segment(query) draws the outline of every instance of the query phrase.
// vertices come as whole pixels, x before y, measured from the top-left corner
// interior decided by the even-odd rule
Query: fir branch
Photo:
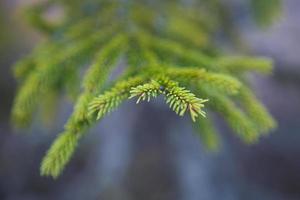
[[[248,116],[255,125],[256,129],[260,132],[264,134],[266,134],[272,130],[276,128],[277,124],[273,118],[266,109],[257,99],[250,89],[245,86],[241,89],[241,90],[238,96],[239,102],[245,111]]]
[[[102,87],[105,80],[104,80],[108,75],[110,71],[110,67],[116,60],[119,56],[121,52],[125,52],[126,43],[127,37],[122,34],[119,35],[114,37],[111,42],[108,43],[106,47],[100,50],[99,55],[96,55],[96,59],[93,64],[89,69],[86,74],[85,79],[84,77],[83,84],[84,90],[89,91],[98,91],[100,90],[94,87],[100,86],[100,88]],[[98,67],[101,66],[103,67]]]
[[[33,114],[39,101],[38,97],[39,93],[39,85],[40,83],[38,78],[37,75],[31,75],[26,81],[23,86],[18,92],[16,97],[15,98],[12,110],[12,114],[11,117],[14,124],[20,127],[27,127],[32,120]]]
[[[130,97],[130,92],[131,88],[136,86],[140,84],[143,80],[143,78],[141,77],[134,77],[127,80],[121,81],[117,83],[114,87],[107,91],[103,94],[93,99],[89,105],[89,115],[91,116],[95,114],[96,112],[96,119],[98,120],[102,118],[105,115],[109,113],[118,107],[122,102]]]
[[[151,98],[155,98],[156,97],[163,92],[160,90],[162,86],[157,82],[158,81],[153,80],[149,83],[148,83],[134,87],[130,90],[130,94],[131,94],[129,98],[132,99],[130,98],[138,97],[138,98],[136,102],[138,104],[141,100],[143,101],[147,100],[149,102]]]
[[[207,32],[199,26],[198,27],[196,22],[185,18],[184,15],[172,15],[167,19],[166,26],[166,34],[168,38],[173,39],[177,41],[181,41],[186,44],[194,46],[198,48],[203,48],[207,47],[209,39],[209,36]]]
[[[143,0],[130,2],[124,1],[95,0],[89,2],[93,10],[83,9],[83,2],[79,1],[72,2],[66,1],[58,2],[66,11],[64,20],[59,24],[50,24],[43,16],[46,10],[58,1],[50,1],[33,6],[28,15],[30,20],[37,28],[47,34],[47,40],[40,45],[22,61],[17,63],[15,67],[15,76],[22,84],[17,93],[12,111],[12,119],[17,125],[24,126],[29,125],[37,108],[45,103],[50,94],[54,94],[55,98],[66,90],[74,96],[75,102],[74,109],[66,124],[65,129],[54,143],[43,160],[41,167],[41,174],[56,178],[63,170],[65,166],[70,160],[80,140],[86,132],[95,122],[114,110],[126,99],[136,97],[138,102],[164,95],[166,103],[179,115],[183,116],[185,112],[189,112],[193,121],[200,115],[205,116],[203,109],[204,103],[212,110],[221,114],[229,125],[245,142],[250,143],[256,141],[258,137],[274,128],[276,124],[270,115],[248,87],[243,75],[247,72],[269,73],[272,69],[272,63],[269,59],[238,56],[223,56],[214,45],[213,35],[222,28],[227,27],[224,18],[228,12],[224,6],[215,1],[191,2],[183,6],[181,1],[164,1],[155,3]],[[200,136],[207,147],[215,150],[220,142],[210,119],[200,118],[196,125],[200,131]],[[110,88],[109,78],[121,54],[129,66]],[[261,4],[265,5],[260,8],[256,8],[258,16],[268,19],[276,9],[278,0],[273,0],[277,4],[269,7],[271,12],[265,12],[263,16],[261,10],[268,8],[267,4],[252,0],[254,7]],[[83,77],[78,76],[84,68],[88,67]],[[221,15],[210,15],[221,10]],[[194,94],[211,100],[200,99]],[[80,92],[80,85],[82,90],[79,96],[74,95]],[[223,30],[231,35],[231,30]],[[164,10],[170,11],[165,14]]]
[[[168,81],[165,85],[164,91],[166,98],[166,103],[169,104],[170,108],[175,111],[178,115],[183,116],[186,110],[189,110],[191,118],[195,122],[197,117],[201,114],[204,118],[205,117],[205,113],[202,109],[204,106],[203,102],[204,103],[208,101],[207,99],[201,99],[197,98],[194,94],[182,87],[179,87],[177,83],[172,81]]]
[[[143,33],[143,37],[145,42],[159,55],[163,55],[164,56],[163,60],[166,60],[165,56],[169,57],[169,60],[173,58],[176,62],[180,62],[186,66],[196,66],[210,70],[220,72],[224,71],[235,72],[253,71],[263,73],[270,73],[272,70],[272,60],[264,58],[254,58],[242,56],[228,56],[218,57],[214,59],[203,54],[198,51],[188,49],[184,46],[174,41],[167,39],[163,39],[159,38]]]
[[[61,174],[66,164],[70,161],[79,141],[83,136],[85,132],[91,124],[91,119],[87,115],[87,107],[88,103],[92,98],[92,96],[88,94],[82,94],[77,101],[73,113],[70,117],[65,127],[65,131],[55,140],[46,154],[43,159],[40,170],[40,174],[44,176],[51,176],[55,178]]]
[[[174,60],[182,65],[195,65],[200,66],[207,69],[211,69],[215,68],[211,59],[211,58],[205,55],[198,51],[192,50],[194,49],[187,48],[183,45],[175,41],[169,39],[165,39],[153,36],[151,36],[144,32],[141,35],[144,39],[148,46],[150,46],[157,55],[163,56],[162,60],[166,61],[168,57],[168,59]]]
[[[12,112],[12,118],[16,125],[22,127],[26,127],[32,119],[32,117],[37,108],[38,103],[39,103],[47,92],[56,89],[58,83],[63,82],[67,76],[64,76],[64,70],[69,66],[66,64],[70,64],[70,60],[73,61],[77,60],[77,65],[81,65],[79,61],[90,48],[94,45],[99,44],[99,41],[106,39],[108,33],[113,30],[111,26],[109,29],[103,32],[103,36],[97,34],[97,38],[95,37],[96,35],[92,35],[91,38],[87,38],[79,42],[74,46],[71,46],[63,51],[58,49],[59,46],[54,46],[48,52],[44,52],[38,58],[37,56],[36,65],[40,67],[28,75],[28,78],[25,80],[16,97]],[[49,61],[49,52],[52,59]],[[54,55],[54,50],[57,50],[56,54]]]
[[[215,73],[209,72],[204,69],[192,68],[187,67],[185,68],[181,68],[169,67],[165,69],[165,72],[170,78],[174,79],[191,84],[191,83],[195,83],[198,85],[205,85],[210,86],[211,89],[213,89],[217,90],[226,94],[230,94],[230,95],[238,93],[239,90],[241,86],[241,82],[232,76],[224,74],[219,73]]]
[[[78,142],[81,136],[80,134],[75,134],[72,132],[64,132],[60,134],[60,135],[55,141],[47,153],[47,156],[43,159],[40,170],[42,176],[52,176],[53,178],[57,178],[61,173],[64,168],[64,167],[69,161],[77,146],[78,146]]]
[[[221,145],[221,141],[220,136],[219,136],[217,131],[214,127],[214,125],[211,119],[211,116],[207,116],[206,118],[199,118],[195,124],[194,122],[194,126],[196,130],[197,131],[201,141],[205,147],[207,149],[213,151],[217,151],[219,150]]]
[[[166,78],[161,78],[157,81],[153,80],[149,83],[148,83],[132,88],[130,92],[131,94],[130,98],[138,97],[137,102],[138,104],[141,100],[143,101],[147,100],[148,102],[152,98],[157,97],[160,93],[165,95],[166,102],[172,110],[176,112],[179,116],[183,116],[187,109],[189,110],[192,120],[195,121],[198,116],[201,115],[205,118],[205,112],[201,109],[205,106],[202,104],[208,100],[198,99],[194,94],[182,87],[179,87],[177,83]]]
[[[51,34],[58,28],[58,24],[50,23],[52,22],[47,21],[43,15],[44,11],[47,9],[50,4],[47,2],[43,2],[31,7],[29,7],[27,8],[23,14],[23,15],[25,18],[29,23],[32,26],[43,33],[47,34]]]
[[[89,102],[94,98],[94,93],[98,93],[103,85],[102,85],[107,78],[107,73],[100,73],[101,70],[107,71],[111,70],[116,60],[120,53],[116,53],[116,49],[122,48],[121,47],[119,42],[122,42],[124,38],[120,36],[112,40],[105,46],[101,50],[100,54],[97,54],[96,60],[92,66],[91,71],[87,71],[85,76],[85,80],[84,91],[80,96],[77,101],[75,105],[74,110],[67,123],[65,127],[65,132],[67,132],[68,138],[72,139],[72,144],[76,143],[77,145],[78,141],[90,126],[94,120],[88,115],[88,110]],[[42,162],[41,173],[43,175],[49,175],[55,177],[61,173],[64,167],[71,158],[73,154],[74,150],[71,148],[61,152],[56,149],[61,149],[65,141],[68,145],[69,139],[62,139],[58,138],[51,147],[49,153],[47,153]],[[105,62],[108,57],[110,62]],[[94,80],[103,80],[99,82]],[[57,159],[63,157],[63,160]],[[75,136],[70,136],[72,134]],[[68,150],[71,152],[66,152]],[[75,145],[71,147],[75,147]]]
[[[259,138],[260,134],[256,129],[254,124],[251,121],[234,103],[227,97],[226,97],[209,92],[202,90],[202,95],[207,96],[210,100],[208,104],[209,107],[213,110],[221,114],[226,121],[229,125],[234,131],[244,142],[248,143],[252,143],[257,142],[258,138]]]
[[[35,68],[36,67],[34,59],[30,56],[26,56],[28,57],[24,58],[16,63],[13,69],[14,71],[14,77],[19,80],[24,80]]]
[[[241,56],[225,56],[227,57],[222,57],[218,58],[216,63],[221,69],[225,69],[230,72],[232,73],[236,73],[248,71],[252,71],[267,74],[271,72],[272,70],[273,64],[272,60],[266,58],[262,58],[254,57],[256,58]]]

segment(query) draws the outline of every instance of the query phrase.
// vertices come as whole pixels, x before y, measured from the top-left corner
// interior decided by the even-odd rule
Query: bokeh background
[[[45,152],[55,137],[59,133],[72,109],[71,105],[63,99],[58,108],[59,113],[52,124],[48,126],[42,125],[36,121],[29,130],[14,130],[10,124],[10,111],[16,89],[16,83],[13,78],[11,67],[14,62],[30,51],[39,40],[41,36],[26,25],[20,16],[20,7],[31,1],[11,0],[0,0],[0,200],[48,200],[52,199],[61,200],[103,199],[108,200],[215,200],[300,200],[300,36],[300,0],[283,0],[283,15],[269,29],[260,29],[251,23],[238,7],[232,0],[237,24],[243,40],[253,54],[271,57],[275,62],[275,71],[270,77],[252,76],[252,82],[257,94],[278,121],[279,127],[269,136],[264,138],[257,144],[249,146],[243,144],[232,135],[224,123],[218,123],[224,142],[220,152],[212,153],[205,151],[189,123],[176,116],[158,101],[150,104],[133,105],[134,103],[125,103],[120,110],[111,114],[96,127],[91,132],[82,142],[74,158],[58,180],[39,176],[39,164]]]

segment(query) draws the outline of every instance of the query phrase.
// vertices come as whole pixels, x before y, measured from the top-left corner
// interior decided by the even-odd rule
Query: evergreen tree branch
[[[198,51],[192,50],[189,48],[187,48],[179,43],[169,39],[164,39],[152,36],[151,36],[145,32],[142,32],[144,33],[140,35],[144,38],[144,40],[153,50],[155,52],[159,55],[163,56],[163,58],[162,59],[166,61],[167,59],[174,60],[182,65],[189,65],[187,66],[195,65],[200,66],[207,69],[214,69],[215,66],[214,66],[212,61],[211,58],[203,54]]]
[[[114,87],[107,91],[103,94],[93,99],[89,105],[89,115],[91,116],[95,114],[96,114],[96,119],[98,120],[118,107],[122,102],[130,97],[130,92],[131,88],[136,86],[138,85],[143,81],[143,77],[134,77],[127,80],[121,81],[117,83]]]
[[[260,132],[264,134],[265,134],[276,128],[277,124],[273,118],[266,109],[257,99],[250,89],[245,86],[241,89],[241,90],[238,96],[239,101],[242,107],[245,111],[248,116],[255,125],[256,129]]]
[[[92,0],[87,2],[64,0],[60,1],[50,0],[32,7],[28,12],[29,20],[36,28],[46,34],[47,39],[39,45],[24,59],[16,64],[14,70],[15,76],[21,84],[15,99],[12,111],[12,119],[18,126],[25,126],[29,125],[38,107],[42,106],[46,107],[50,96],[57,100],[61,93],[67,93],[74,98],[75,103],[73,112],[70,116],[63,131],[53,144],[44,158],[41,167],[41,174],[47,176],[58,177],[62,172],[65,166],[70,160],[80,140],[92,125],[120,106],[127,98],[136,98],[138,102],[148,100],[163,95],[170,108],[182,117],[188,111],[193,121],[200,115],[205,116],[203,109],[205,103],[211,110],[221,114],[227,123],[242,140],[248,143],[254,142],[263,134],[268,132],[276,126],[276,122],[261,103],[257,99],[248,86],[245,74],[249,72],[256,72],[266,74],[270,73],[272,69],[272,61],[264,58],[241,56],[224,56],[219,47],[215,46],[215,34],[223,31],[226,37],[237,36],[227,8],[219,1],[189,1],[184,3],[178,0],[153,1],[139,0],[126,1]],[[195,125],[203,142],[207,148],[215,150],[219,144],[219,139],[210,116],[207,118],[199,118]],[[261,20],[269,22],[269,17],[273,16],[280,0],[272,0],[276,4],[268,6],[265,0],[251,0],[256,11],[255,15]],[[47,20],[44,15],[50,7],[56,5],[63,6],[65,17],[57,24]],[[111,84],[110,76],[117,65],[120,55],[127,62],[128,68]],[[85,73],[81,76],[83,69]]]
[[[88,114],[88,107],[90,102],[93,98],[95,93],[99,93],[104,83],[107,78],[107,74],[115,64],[116,60],[122,52],[122,45],[120,46],[124,41],[125,37],[119,36],[110,41],[107,45],[102,48],[99,54],[98,53],[94,63],[91,67],[89,71],[87,71],[84,80],[84,91],[79,98],[75,105],[74,110],[67,123],[65,127],[65,133],[62,134],[68,136],[62,136],[55,141],[51,147],[49,151],[44,158],[42,162],[41,169],[41,174],[54,177],[58,176],[62,171],[64,167],[71,158],[79,140],[90,126],[92,125],[92,121],[94,121]],[[63,149],[65,144],[69,149]],[[99,82],[95,81],[97,80],[102,80]],[[62,148],[62,152],[58,151]],[[107,73],[100,73],[104,71]],[[73,145],[69,145],[70,142]]]
[[[69,162],[71,157],[75,150],[78,145],[79,138],[83,135],[79,134],[75,134],[72,132],[64,132],[60,134],[60,135],[55,141],[49,150],[48,149],[47,155],[44,159],[41,165],[41,175],[44,176],[52,176],[53,178],[57,178],[61,173],[63,170],[65,165]]]
[[[163,92],[159,89],[161,89],[161,86],[157,81],[153,80],[149,83],[146,83],[142,85],[140,85],[136,87],[131,88],[130,93],[131,94],[129,98],[139,97],[138,98],[136,102],[138,104],[141,100],[143,101],[147,100],[149,102],[151,98],[155,98],[156,97]]]
[[[149,102],[151,98],[154,98],[161,94],[165,94],[166,103],[169,104],[170,108],[174,111],[180,116],[183,116],[187,109],[190,113],[191,117],[194,122],[199,115],[205,116],[205,112],[201,110],[204,106],[204,102],[208,101],[206,100],[197,98],[194,94],[182,87],[179,87],[177,82],[172,81],[167,78],[161,78],[157,81],[153,80],[149,83],[148,83],[132,88],[130,92],[131,94],[130,98],[138,97],[137,102],[138,104],[141,100],[143,101],[147,100]]]
[[[260,135],[260,133],[256,130],[255,126],[250,119],[246,116],[244,112],[237,107],[228,97],[223,96],[202,90],[201,93],[204,97],[205,96],[210,99],[208,105],[212,110],[217,112],[221,114],[228,124],[237,135],[246,143],[252,143],[257,142],[258,139]]]
[[[201,99],[197,98],[194,94],[182,87],[179,87],[177,83],[172,81],[168,81],[165,85],[164,91],[166,98],[166,102],[178,115],[183,116],[186,110],[189,110],[191,118],[195,122],[197,117],[201,114],[204,118],[205,117],[205,113],[202,109],[204,106],[203,102],[204,103],[208,101],[207,99]]]
[[[91,47],[91,45],[95,45],[99,44],[99,40],[103,42],[106,37],[105,37],[109,32],[114,30],[110,28],[109,30],[102,32],[103,36],[97,34],[97,39],[94,34],[91,37],[79,42],[74,46],[69,47],[62,52],[62,50],[59,50],[57,46],[55,46],[48,51],[50,52],[43,52],[43,54],[38,57],[37,56],[36,65],[40,67],[29,74],[27,78],[24,82],[17,95],[12,111],[12,118],[15,123],[16,124],[21,127],[26,127],[32,119],[32,117],[37,108],[37,106],[47,92],[55,89],[59,83],[63,81],[68,76],[64,76],[64,70],[68,68],[69,64],[70,64],[76,61],[77,66],[81,64],[80,62],[83,58],[84,54],[90,54],[86,52],[89,51]],[[46,58],[50,55],[47,53],[50,53],[52,59]],[[55,50],[57,50],[56,55],[53,55]],[[72,68],[75,66],[71,66]]]
[[[272,60],[264,58],[260,58],[254,57],[256,58],[241,56],[229,56],[227,57],[221,57],[217,59],[217,64],[221,69],[225,69],[230,72],[233,73],[238,73],[242,72],[249,71],[257,72],[265,74],[271,73],[273,65]]]
[[[112,40],[105,48],[101,49],[100,53],[96,57],[96,59],[92,66],[89,68],[83,81],[83,86],[84,90],[89,91],[99,91],[103,85],[104,82],[110,71],[110,67],[116,60],[119,56],[121,50],[121,52],[125,52],[125,49],[127,45],[127,37],[122,34],[118,34],[120,35],[114,37]],[[100,66],[108,66],[106,67],[98,67]],[[98,89],[97,86],[101,86]]]
[[[214,125],[211,119],[211,116],[207,116],[206,118],[199,118],[195,124],[194,122],[194,126],[196,130],[197,131],[201,141],[205,147],[207,149],[213,151],[217,151],[219,150],[221,145],[221,141],[220,136],[219,136],[217,131],[214,127]]]
[[[170,78],[178,80],[182,82],[186,82],[190,84],[192,83],[196,83],[198,85],[203,85],[210,86],[211,89],[214,89],[224,93],[232,95],[233,94],[237,94],[241,86],[241,83],[235,78],[229,75],[218,73],[209,72],[204,69],[192,68],[187,67],[185,68],[181,68],[169,67],[165,69],[166,73]]]

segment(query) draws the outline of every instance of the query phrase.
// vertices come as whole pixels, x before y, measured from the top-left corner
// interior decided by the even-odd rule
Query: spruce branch
[[[36,105],[39,101],[38,97],[39,93],[39,80],[37,76],[36,75],[32,75],[27,79],[25,84],[24,84],[23,88],[20,89],[15,98],[14,103],[12,110],[12,121],[17,125],[20,127],[25,127],[29,125],[29,124],[32,120],[33,114],[36,109]]]
[[[218,132],[214,126],[212,119],[211,121],[211,116],[208,115],[206,118],[199,118],[195,124],[194,122],[194,126],[196,130],[197,131],[201,141],[206,149],[213,151],[218,151],[220,148],[221,144],[221,140],[219,135]]]
[[[47,21],[43,15],[43,14],[47,8],[48,8],[49,4],[48,2],[43,2],[31,7],[28,7],[23,14],[23,15],[29,23],[32,26],[36,29],[42,32],[42,33],[49,34],[53,33],[58,27],[58,24],[50,23],[52,22]]]
[[[165,61],[170,60],[174,60],[182,65],[197,65],[207,69],[213,69],[214,67],[213,62],[212,64],[211,58],[205,55],[200,52],[186,47],[180,43],[177,42],[170,39],[166,39],[153,36],[143,32],[144,33],[140,35],[144,38],[144,40],[151,49],[158,55],[162,56],[161,59]]]
[[[257,99],[247,83],[245,74],[249,72],[268,74],[272,71],[272,61],[266,58],[242,56],[225,56],[215,44],[214,35],[222,30],[228,35],[232,34],[232,30],[223,30],[226,26],[224,18],[230,12],[218,2],[212,1],[190,1],[187,5],[180,1],[160,1],[132,0],[129,5],[128,1],[89,0],[90,9],[86,9],[86,4],[82,1],[71,1],[63,0],[58,2],[52,0],[32,7],[27,14],[29,22],[37,29],[46,34],[46,39],[22,60],[15,65],[14,72],[20,84],[14,103],[12,111],[12,119],[16,125],[23,127],[29,125],[39,107],[47,103],[51,94],[55,100],[62,94],[66,93],[74,99],[74,109],[66,123],[63,131],[53,143],[42,162],[41,169],[41,175],[58,177],[72,157],[81,139],[93,124],[117,108],[128,99],[136,98],[137,103],[155,98],[162,95],[171,109],[181,116],[189,112],[193,121],[199,120],[194,124],[199,133],[200,137],[207,149],[216,150],[220,143],[218,135],[210,115],[205,118],[200,116],[205,116],[204,105],[212,111],[221,114],[227,123],[242,140],[248,143],[255,142],[261,136],[276,127],[276,122],[261,103]],[[271,0],[276,3],[272,6],[264,0],[251,0],[256,11],[255,16],[262,21],[269,22],[269,17],[274,16],[278,7],[279,0]],[[59,4],[65,10],[64,17],[56,24],[49,21],[43,16],[50,6]],[[110,78],[119,61],[125,61],[127,65],[116,79]],[[222,14],[211,15],[217,11],[222,11]],[[269,8],[271,12],[264,12]]]
[[[65,126],[65,131],[61,133],[59,137],[55,140],[46,154],[43,159],[40,170],[40,174],[44,176],[51,176],[55,178],[61,174],[65,166],[70,160],[75,150],[80,139],[81,139],[85,132],[91,124],[91,120],[87,117],[87,107],[88,103],[93,96],[86,94],[82,94],[79,98],[76,104],[73,112]]]
[[[191,118],[195,122],[197,117],[201,114],[204,118],[205,117],[205,113],[202,109],[204,106],[203,102],[204,103],[208,101],[207,99],[201,99],[197,98],[194,94],[187,90],[183,87],[179,87],[177,83],[172,81],[168,81],[166,85],[164,91],[165,89],[166,102],[175,112],[181,116],[183,116],[186,110],[189,110]]]
[[[241,84],[239,80],[232,76],[220,73],[215,73],[206,71],[205,69],[191,68],[188,67],[184,68],[166,67],[165,73],[170,77],[173,79],[179,80],[179,81],[188,83],[190,84],[195,83],[198,85],[203,85],[210,86],[210,89],[218,90],[219,92],[223,92],[223,93],[232,95],[233,94],[237,94],[241,86]]]
[[[37,109],[37,106],[42,100],[45,95],[49,91],[58,89],[58,84],[63,82],[68,77],[64,75],[65,70],[69,68],[76,68],[77,65],[81,65],[80,59],[81,61],[84,55],[91,49],[91,46],[97,45],[105,39],[107,39],[107,35],[110,31],[115,30],[111,27],[107,30],[103,30],[103,35],[98,34],[96,39],[96,34],[83,40],[76,42],[74,46],[69,46],[65,49],[59,49],[60,45],[54,45],[47,51],[36,57],[36,66],[39,66],[38,69],[32,71],[28,76],[22,85],[15,99],[15,102],[12,111],[12,118],[16,125],[23,127],[28,126],[31,120],[34,113]],[[77,61],[75,66],[71,65],[71,61]],[[20,67],[23,65],[19,65]]]
[[[209,37],[208,33],[201,27],[197,26],[197,22],[188,19],[182,15],[171,15],[167,21],[166,26],[166,35],[171,39],[175,39],[181,41],[185,44],[194,46],[198,48],[204,48],[208,45]]]
[[[60,134],[60,135],[55,141],[47,153],[47,156],[43,159],[40,170],[42,176],[52,176],[53,178],[57,178],[61,173],[63,170],[65,166],[70,160],[71,156],[74,152],[77,146],[78,146],[78,142],[81,136],[80,134],[75,134],[72,132],[64,132]]]
[[[126,42],[127,37],[122,34],[120,34],[116,36],[102,49],[101,49],[98,55],[96,55],[96,59],[93,64],[88,70],[84,78],[83,82],[83,86],[84,90],[89,91],[99,91],[99,88],[94,88],[100,85],[100,89],[102,87],[105,80],[104,80],[110,72],[110,67],[108,66],[113,66],[113,64],[119,56],[121,51],[125,52],[126,45],[127,41]],[[100,66],[105,66],[103,67],[98,67]]]
[[[270,114],[263,105],[262,105],[251,91],[250,89],[245,86],[244,86],[238,96],[239,101],[242,107],[245,111],[248,116],[255,125],[256,129],[260,132],[264,134],[268,133],[272,130],[276,128],[277,124]]]
[[[91,68],[86,72],[84,85],[84,90],[78,99],[74,107],[74,110],[68,121],[65,126],[65,132],[63,135],[67,134],[66,139],[65,137],[59,138],[54,142],[49,151],[44,158],[42,162],[41,173],[43,175],[49,175],[55,178],[57,176],[61,173],[64,167],[68,162],[71,158],[78,141],[92,124],[93,120],[88,114],[88,107],[90,102],[93,98],[95,93],[99,92],[107,78],[107,74],[111,69],[114,65],[118,57],[122,51],[119,50],[123,47],[119,45],[125,40],[122,36],[119,36],[110,41],[108,44],[101,49],[99,54],[96,55],[95,61]],[[70,148],[59,151],[65,145],[69,145],[70,139],[72,144],[76,144],[76,145],[69,146]],[[107,73],[101,73],[98,71],[106,71]],[[106,62],[108,58],[110,62]],[[99,82],[94,80],[102,80]]]
[[[36,67],[34,59],[30,56],[28,56],[24,58],[16,63],[13,69],[14,75],[15,78],[19,80],[24,80],[35,68]]]
[[[236,73],[248,71],[252,71],[261,73],[266,74],[270,73],[272,71],[272,67],[273,65],[272,60],[265,58],[261,58],[257,57],[253,58],[254,57],[238,56],[224,56],[226,57],[222,57],[218,58],[216,63],[221,69],[225,69],[231,73]]]
[[[195,121],[198,116],[201,115],[205,118],[205,112],[201,110],[204,106],[204,102],[209,101],[207,100],[197,98],[194,94],[182,87],[179,87],[177,82],[172,81],[166,78],[161,78],[157,81],[153,80],[149,83],[148,83],[132,88],[130,92],[131,94],[130,98],[138,97],[137,102],[138,104],[141,100],[143,101],[147,100],[149,102],[151,98],[155,98],[160,94],[164,94],[166,102],[172,110],[176,112],[179,116],[183,116],[187,109],[189,110],[192,120]]]
[[[138,97],[137,102],[136,100],[137,105],[140,101],[144,101],[146,100],[149,102],[151,98],[155,98],[156,97],[163,92],[160,90],[162,86],[156,81],[152,79],[150,83],[148,83],[134,87],[130,90],[130,94],[131,94],[129,98],[132,99],[130,98]]]
[[[257,142],[258,138],[259,138],[260,134],[255,127],[255,123],[254,125],[251,120],[247,117],[245,113],[237,107],[233,101],[232,101],[227,97],[223,96],[210,92],[209,92],[202,90],[202,95],[203,95],[207,96],[210,100],[208,104],[209,108],[221,114],[225,120],[235,133],[246,143],[252,143]]]
[[[148,35],[147,33],[143,33],[142,35],[144,42],[155,51],[157,55],[164,55],[161,59],[166,60],[165,56],[166,57],[171,60],[174,60],[186,66],[197,66],[209,70],[221,72],[224,71],[239,73],[247,71],[253,71],[263,73],[270,73],[272,69],[272,60],[265,58],[257,58],[242,56],[224,56],[216,57],[215,59],[205,55],[200,52],[193,49],[188,49],[182,44],[172,40],[168,39],[163,39]]]
[[[118,82],[117,84],[103,94],[95,98],[90,102],[89,107],[89,115],[91,116],[95,114],[96,114],[96,119],[98,120],[118,107],[122,102],[130,97],[130,89],[138,85],[143,81],[143,77],[132,77],[130,79]]]

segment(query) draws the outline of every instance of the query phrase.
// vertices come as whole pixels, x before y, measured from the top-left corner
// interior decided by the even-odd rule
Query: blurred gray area
[[[16,84],[12,77],[10,66],[24,54],[28,53],[36,41],[37,35],[25,26],[17,16],[15,8],[18,1],[0,0],[0,143],[0,200],[35,200],[40,199],[73,200],[92,199],[119,200],[218,200],[295,200],[300,199],[300,144],[300,35],[300,0],[284,0],[284,13],[282,19],[267,30],[259,30],[251,24],[240,21],[242,36],[254,54],[272,57],[275,61],[275,73],[269,77],[253,76],[253,85],[259,97],[271,111],[279,123],[279,128],[271,135],[263,139],[256,145],[246,146],[233,136],[223,122],[217,123],[224,140],[220,153],[209,153],[204,150],[197,136],[190,127],[189,120],[179,118],[159,101],[137,105],[131,102],[124,104],[121,109],[107,117],[83,140],[74,157],[62,176],[56,180],[39,176],[39,164],[45,152],[63,125],[72,109],[70,103],[62,102],[59,107],[61,111],[55,122],[56,126],[49,128],[35,122],[30,130],[24,130],[25,134],[16,134],[9,124],[9,114],[16,88]]]

